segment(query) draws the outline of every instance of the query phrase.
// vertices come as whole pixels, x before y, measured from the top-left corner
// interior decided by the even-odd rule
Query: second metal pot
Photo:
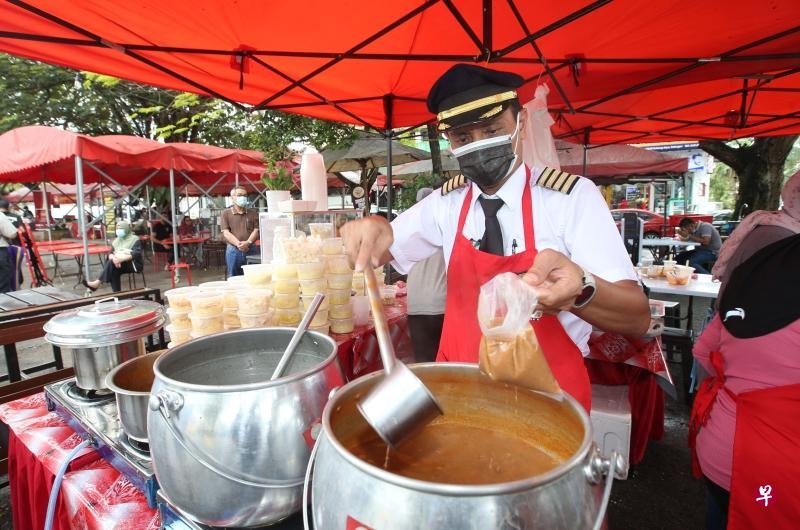
[[[109,372],[106,378],[106,386],[115,392],[118,414],[123,430],[128,437],[140,442],[148,442],[147,423],[148,406],[151,388],[155,377],[153,367],[156,360],[165,350],[155,352],[132,359],[117,366]]]

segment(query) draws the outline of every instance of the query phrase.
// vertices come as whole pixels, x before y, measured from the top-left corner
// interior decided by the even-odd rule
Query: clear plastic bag
[[[535,390],[556,394],[561,394],[561,389],[551,371],[531,325],[530,320],[538,301],[535,290],[518,276],[510,272],[498,275],[481,287],[478,304],[478,319],[483,335],[480,346],[479,357],[479,368],[493,379],[514,384]]]

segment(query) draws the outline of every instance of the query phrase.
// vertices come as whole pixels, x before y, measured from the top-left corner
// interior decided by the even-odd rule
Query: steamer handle
[[[194,459],[209,470],[222,477],[232,481],[243,485],[264,488],[280,488],[295,487],[303,484],[303,478],[283,481],[254,482],[242,477],[234,474],[228,471],[223,471],[220,464],[216,462],[213,464],[208,461],[214,461],[209,455],[205,455],[202,451],[196,448],[193,450],[188,447],[187,443],[175,429],[170,420],[170,415],[168,411],[169,403],[174,402],[175,398],[170,394],[177,394],[173,392],[166,392],[162,390],[156,394],[151,395],[149,406],[151,410],[160,412],[169,431],[182,448]]]
[[[606,479],[601,502],[598,512],[598,517],[593,526],[593,530],[601,530],[610,498],[612,484],[616,473],[622,473],[625,467],[625,463],[615,449],[608,460],[601,457],[602,468],[602,472],[606,474]]]

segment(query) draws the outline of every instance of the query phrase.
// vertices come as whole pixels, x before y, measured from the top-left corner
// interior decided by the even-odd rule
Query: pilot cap
[[[519,75],[509,72],[491,69],[471,64],[455,64],[438,79],[429,92],[427,102],[428,110],[437,115],[438,131],[446,131],[450,128],[473,124],[484,120],[491,119],[503,112],[512,102],[517,101],[517,89],[524,83],[524,79]]]

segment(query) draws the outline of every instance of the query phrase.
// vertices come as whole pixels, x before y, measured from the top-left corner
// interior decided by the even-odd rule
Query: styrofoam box
[[[592,385],[592,408],[590,414],[593,430],[593,438],[603,456],[610,457],[611,453],[615,450],[624,457],[627,463],[629,456],[631,425],[631,411],[628,396],[628,385],[611,386],[603,385]]]

